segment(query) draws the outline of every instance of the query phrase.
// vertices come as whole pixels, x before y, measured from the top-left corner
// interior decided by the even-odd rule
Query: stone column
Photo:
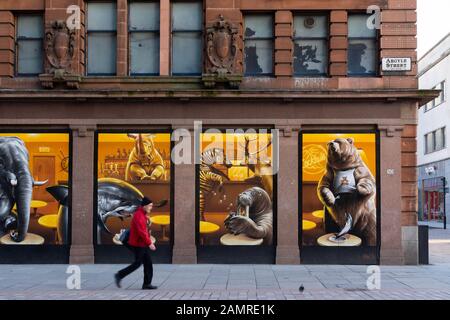
[[[299,241],[299,209],[298,205],[299,193],[299,178],[298,174],[299,156],[299,142],[298,131],[294,131],[290,128],[284,128],[280,130],[279,145],[279,169],[277,179],[278,183],[277,188],[277,237],[276,264],[300,264]]]
[[[330,19],[330,52],[329,73],[331,77],[341,77],[347,75],[347,58],[348,36],[348,28],[347,24],[348,16],[347,12],[343,10],[336,10],[331,12]]]
[[[128,0],[117,0],[117,53],[116,72],[117,76],[128,76]]]
[[[293,53],[293,44],[292,40],[293,32],[293,16],[291,11],[280,10],[275,12],[275,59],[274,63],[275,67],[274,73],[277,78],[287,78],[292,77],[293,73],[292,57]]]
[[[195,239],[196,228],[195,224],[196,210],[196,205],[195,201],[196,197],[195,179],[194,148],[194,136],[193,131],[190,131],[190,136],[184,136],[180,139],[180,143],[183,141],[185,146],[191,148],[191,160],[189,164],[176,164],[174,167],[174,230],[174,242],[172,263],[177,264],[193,264],[197,263],[197,253]],[[175,141],[176,145],[180,144]]]
[[[171,36],[170,32],[171,28],[171,19],[170,0],[161,0],[160,3],[160,76],[170,76],[170,58],[171,54],[170,49],[170,42]]]
[[[71,126],[72,132],[72,161],[72,202],[71,206],[72,218],[72,237],[70,253],[70,264],[94,263],[93,232],[93,224],[94,218],[93,214],[94,184],[94,135],[95,127],[91,126],[77,125]]]
[[[404,263],[402,250],[401,205],[402,201],[401,196],[402,192],[401,187],[401,128],[393,127],[381,128],[380,139],[380,180],[381,178],[380,193],[381,203],[379,203],[381,214],[381,244],[380,263],[383,265],[401,265]]]
[[[15,43],[14,45],[15,37],[15,22],[13,13],[10,11],[0,11],[0,77],[14,77],[14,58]]]

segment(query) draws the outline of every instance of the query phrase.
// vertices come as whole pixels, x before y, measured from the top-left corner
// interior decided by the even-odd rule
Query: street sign
[[[382,70],[385,72],[394,72],[411,71],[412,69],[412,59],[410,58],[393,57],[391,58],[383,58],[382,61]]]

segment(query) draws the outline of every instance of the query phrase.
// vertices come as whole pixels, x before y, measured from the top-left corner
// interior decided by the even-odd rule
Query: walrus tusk
[[[342,229],[336,236],[335,238],[338,239],[345,235],[351,230],[353,222],[352,216],[350,214],[346,213],[346,221],[345,225]]]

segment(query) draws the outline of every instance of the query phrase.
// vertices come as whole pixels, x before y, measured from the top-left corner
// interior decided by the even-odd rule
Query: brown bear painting
[[[353,234],[360,237],[366,246],[375,246],[377,230],[376,207],[375,201],[376,193],[376,184],[375,179],[367,166],[363,161],[356,147],[352,138],[339,138],[328,143],[326,172],[320,180],[318,186],[318,196],[320,200],[326,207],[333,220],[342,231],[349,220],[347,214],[351,216],[352,225],[350,231]]]

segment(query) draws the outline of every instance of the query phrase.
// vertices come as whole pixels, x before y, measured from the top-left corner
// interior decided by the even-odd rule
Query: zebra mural
[[[201,154],[199,177],[199,212],[202,221],[206,221],[204,215],[206,200],[214,191],[223,192],[223,184],[224,180],[230,180],[226,174],[214,167],[214,164],[222,164],[229,168],[232,166],[225,156],[224,150],[219,148],[212,148],[205,151]]]

